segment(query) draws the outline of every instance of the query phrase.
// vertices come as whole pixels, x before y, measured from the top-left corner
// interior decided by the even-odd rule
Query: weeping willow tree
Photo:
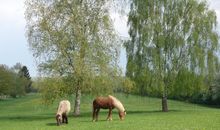
[[[186,69],[197,74],[207,75],[211,78],[216,71],[219,65],[217,54],[218,44],[218,36],[215,29],[216,27],[216,15],[214,11],[209,9],[207,2],[208,1],[202,0],[136,0],[131,0],[130,10],[128,22],[129,28],[129,33],[131,40],[125,44],[128,59],[126,75],[134,79],[145,76],[147,80],[159,89],[162,100],[162,111],[168,111],[167,97],[169,88],[173,83],[180,70]],[[145,74],[141,75],[144,72],[145,70]],[[151,78],[147,75],[149,74]]]
[[[114,85],[116,85],[116,79],[120,74],[117,63],[118,59],[119,51],[117,39],[109,14],[109,9],[111,1],[107,0],[26,0],[25,4],[26,6],[26,12],[25,12],[27,24],[27,35],[29,46],[33,54],[37,61],[39,70],[47,77],[50,77],[48,80],[52,83],[52,87],[46,88],[45,98],[46,97],[51,100],[64,94],[70,94],[75,93],[76,97],[73,101],[75,103],[74,112],[75,116],[80,114],[80,98],[82,92],[101,92],[112,91]],[[51,80],[51,77],[56,81]],[[54,83],[59,82],[57,85]]]

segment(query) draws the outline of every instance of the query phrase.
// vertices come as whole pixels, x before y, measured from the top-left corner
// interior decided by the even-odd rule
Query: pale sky
[[[27,38],[25,36],[25,25],[24,12],[25,10],[24,5],[24,1],[26,0],[0,0],[0,64],[5,64],[10,67],[14,65],[18,62],[28,67],[31,77],[37,76],[37,71],[35,61],[30,50],[29,50],[27,42]],[[116,14],[113,14],[112,17],[113,17],[115,22],[114,24],[120,36],[127,37],[128,37],[127,19],[128,18],[124,16],[120,16]],[[220,0],[209,0],[210,2],[210,8],[214,9],[215,10],[217,15],[218,21],[220,24]],[[123,70],[125,72],[126,60],[125,52],[126,51],[122,50],[120,58],[120,63],[119,63]],[[220,30],[220,26],[218,26],[218,30]]]

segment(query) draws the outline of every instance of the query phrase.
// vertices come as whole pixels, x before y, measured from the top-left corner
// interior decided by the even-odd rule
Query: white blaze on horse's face
[[[62,116],[59,116],[58,120],[60,121],[58,122],[62,122]]]
[[[62,117],[59,113],[57,116],[56,114],[57,125],[59,126],[61,124],[62,120]]]

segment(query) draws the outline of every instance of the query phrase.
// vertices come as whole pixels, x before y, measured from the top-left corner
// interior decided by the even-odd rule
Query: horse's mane
[[[122,104],[118,99],[113,96],[109,95],[108,97],[113,100],[113,104],[115,107],[116,108],[121,112],[124,112],[125,110],[124,106]]]

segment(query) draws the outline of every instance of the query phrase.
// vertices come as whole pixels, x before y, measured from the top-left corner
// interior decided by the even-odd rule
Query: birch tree
[[[56,77],[56,79],[65,79],[67,85],[65,89],[69,92],[64,91],[63,93],[75,93],[75,100],[73,101],[75,105],[74,110],[75,115],[80,115],[80,99],[82,91],[94,91],[98,92],[102,90],[112,90],[113,79],[119,76],[119,70],[117,64],[117,59],[119,52],[117,40],[113,26],[109,14],[109,9],[111,1],[107,0],[26,0],[26,12],[25,12],[27,24],[27,35],[29,46],[33,54],[37,61],[39,70],[46,76]],[[97,80],[100,82],[99,88],[96,86]]]
[[[153,77],[149,79],[160,90],[160,94],[162,98],[162,111],[168,111],[167,99],[169,88],[172,84],[172,82],[178,74],[180,70],[186,69],[197,74],[208,75],[212,76],[218,69],[219,61],[217,56],[218,48],[218,36],[216,30],[216,13],[212,10],[210,10],[206,0],[201,0],[138,0],[131,0],[130,10],[128,23],[131,40],[125,44],[128,59],[127,68],[127,76],[134,78],[140,76],[139,73],[145,71]]]

